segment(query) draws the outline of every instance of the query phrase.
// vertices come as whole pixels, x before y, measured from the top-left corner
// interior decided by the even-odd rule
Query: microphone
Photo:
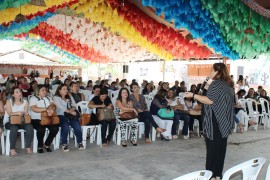
[[[201,89],[200,87],[200,91],[203,91],[206,84],[210,78],[208,75],[202,84]]]

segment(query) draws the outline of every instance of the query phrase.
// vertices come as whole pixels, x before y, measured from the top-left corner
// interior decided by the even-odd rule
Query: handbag
[[[43,126],[52,125],[56,125],[60,123],[59,117],[57,115],[55,111],[56,110],[56,106],[54,105],[55,104],[48,106],[46,110],[46,111],[41,112],[41,119],[40,124]],[[48,109],[52,109],[54,111],[52,115],[50,117],[47,112]]]
[[[76,110],[75,109],[76,115],[73,115],[69,113],[65,112],[64,111],[64,116],[70,120],[77,119],[81,118],[80,117],[80,113]]]
[[[125,121],[137,118],[137,114],[136,113],[132,111],[133,112],[125,112],[121,114],[119,114],[120,117],[119,118],[120,120]]]
[[[159,109],[157,113],[160,118],[163,119],[173,119],[174,115],[174,111],[171,109],[170,108],[170,112],[167,112],[168,109],[166,108],[163,108]]]
[[[109,108],[102,108],[98,109],[98,112],[97,117],[98,121],[102,121],[106,120],[108,121],[115,120],[115,116],[113,110]]]
[[[41,111],[41,119],[40,124],[43,126],[52,125],[56,125],[60,123],[60,122],[59,118],[55,112],[50,116],[48,115],[47,111],[43,111],[42,113]]]
[[[90,123],[91,119],[91,114],[82,114],[81,117],[80,125],[83,126],[84,126]]]
[[[9,117],[10,121],[10,124],[15,125],[15,124],[19,125],[24,124],[30,124],[31,122],[31,117],[28,115],[21,116],[19,115],[13,115]]]

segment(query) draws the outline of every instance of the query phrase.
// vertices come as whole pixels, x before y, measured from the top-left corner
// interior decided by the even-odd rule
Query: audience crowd
[[[32,153],[32,142],[34,133],[36,132],[38,153],[52,152],[51,147],[54,138],[60,133],[62,149],[65,152],[69,151],[69,144],[68,146],[70,126],[73,129],[76,141],[80,150],[84,149],[81,126],[81,109],[76,108],[78,103],[83,101],[87,101],[89,109],[92,109],[90,122],[86,125],[101,125],[101,141],[104,148],[110,145],[116,128],[119,134],[121,144],[124,148],[128,146],[127,139],[129,138],[132,146],[137,146],[137,142],[138,124],[144,123],[145,144],[151,143],[150,132],[155,130],[160,136],[161,140],[168,141],[180,138],[179,135],[179,125],[182,132],[182,139],[187,140],[196,135],[194,131],[194,123],[197,122],[198,130],[198,136],[204,137],[202,114],[203,105],[192,98],[183,98],[182,93],[187,91],[197,94],[202,94],[206,86],[201,84],[192,84],[188,89],[184,81],[180,82],[176,80],[174,85],[170,87],[169,83],[160,81],[156,87],[153,81],[149,82],[145,80],[139,85],[134,79],[129,86],[126,79],[121,80],[117,79],[111,82],[105,79],[100,78],[96,81],[89,80],[85,85],[82,81],[82,78],[68,76],[62,81],[59,76],[44,78],[44,84],[38,84],[34,76],[29,80],[25,77],[19,77],[16,79],[12,73],[0,86],[0,134],[5,129],[10,130],[10,151],[11,155],[16,155],[16,143],[19,129],[25,129],[26,149],[27,153]],[[245,126],[253,126],[259,123],[261,124],[266,122],[257,121],[248,115],[248,111],[238,100],[251,98],[257,103],[253,105],[258,107],[259,113],[262,113],[262,106],[268,104],[260,104],[259,98],[265,99],[268,103],[270,99],[262,86],[258,86],[257,91],[253,88],[249,88],[247,93],[245,89],[249,86],[246,80],[241,75],[235,85],[235,114],[234,119],[237,125],[238,132],[243,133]],[[45,111],[49,114],[56,113],[59,118],[59,124],[50,125],[44,126],[40,124],[42,113]],[[10,124],[10,117],[15,115],[22,116],[30,115],[31,119],[31,123],[19,124]],[[106,116],[101,118],[101,113],[105,113],[105,109],[109,112],[113,112],[114,115]],[[163,117],[158,113],[162,111],[173,116]],[[123,118],[128,113],[133,113],[135,117]],[[46,128],[50,132],[44,141],[44,139]],[[248,121],[247,125],[242,117]],[[129,131],[126,126],[130,127]],[[266,107],[268,111],[270,107]]]

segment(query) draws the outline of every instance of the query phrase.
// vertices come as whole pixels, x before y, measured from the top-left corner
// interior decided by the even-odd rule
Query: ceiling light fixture
[[[21,14],[21,4],[20,6],[20,13],[16,16],[14,21],[18,23],[22,22],[26,20],[25,16]]]

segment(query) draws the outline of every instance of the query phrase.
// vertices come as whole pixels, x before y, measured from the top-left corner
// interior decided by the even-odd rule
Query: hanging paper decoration
[[[157,45],[150,42],[139,33],[130,23],[126,21],[123,17],[119,16],[116,10],[114,10],[103,1],[94,0],[88,1],[83,0],[79,3],[75,4],[70,7],[72,9],[76,10],[77,13],[84,13],[86,18],[90,19],[92,21],[102,23],[104,28],[110,29],[111,32],[117,33],[132,42],[146,49],[152,53],[157,55],[161,58],[166,60],[170,60],[174,57],[167,51],[161,48]]]
[[[70,35],[62,33],[64,32],[60,30],[59,30],[52,26],[44,22],[42,23],[41,23],[35,28],[29,32],[39,36],[46,41],[68,52],[80,57],[88,60],[92,62],[106,62],[110,61],[109,57],[103,55],[99,52],[97,52],[92,48],[88,47],[86,44],[82,44],[78,41],[77,40],[73,40]]]
[[[210,17],[209,11],[203,10],[200,0],[179,1],[179,0],[162,1],[142,0],[143,5],[153,7],[156,9],[155,13],[160,16],[163,12],[165,15],[165,19],[169,22],[174,19],[174,24],[176,28],[183,28],[188,29],[194,38],[202,38],[203,43],[208,45],[210,48],[214,48],[217,53],[222,53],[222,55],[230,58],[231,59],[236,59],[240,56],[234,51],[233,51],[224,39],[218,27],[213,21]],[[223,14],[227,16],[227,12]]]
[[[26,4],[21,6],[21,9],[20,7],[16,8],[10,8],[0,11],[0,24],[7,26],[8,26],[10,22],[14,20],[18,13],[19,15],[20,11],[26,18],[27,19],[31,19],[35,17],[36,16],[41,16],[47,13],[48,12],[54,12],[59,8],[63,8],[63,7],[71,5],[78,2],[80,0],[45,0],[46,4],[46,7],[34,6],[35,5]]]
[[[191,43],[189,39],[185,39],[185,38],[179,31],[177,32],[173,29],[167,26],[156,21],[150,17],[128,1],[125,2],[123,7],[120,0],[108,0],[108,2],[113,9],[117,9],[118,14],[122,16],[126,20],[149,41],[153,43],[158,45],[158,46],[172,54],[176,59],[180,59],[201,58],[201,59],[205,58],[209,58],[211,52],[205,47],[201,47],[196,43]]]
[[[89,47],[93,47],[94,49],[109,57],[115,62],[124,61],[128,62],[136,60],[152,59],[156,59],[156,56],[139,47],[125,39],[119,36],[115,35],[109,31],[103,28],[100,24],[92,22],[83,18],[71,17],[58,14],[58,15],[52,17],[47,20],[47,23],[64,32],[70,35],[72,39],[80,41],[81,44],[85,44]]]
[[[26,33],[28,32],[35,27],[41,22],[45,21],[49,18],[55,15],[54,13],[47,13],[43,16],[35,16],[33,19],[24,21],[24,22],[19,23],[15,22],[12,22],[8,27],[1,25],[0,26],[0,39],[3,39],[8,37],[12,37],[15,35],[21,34],[22,33]]]
[[[12,7],[17,8],[21,6],[19,5],[23,5],[28,3],[29,2],[31,1],[29,0],[0,0],[0,10],[3,10],[9,8],[14,8]]]
[[[269,54],[270,38],[267,37],[270,32],[270,24],[269,20],[264,17],[253,11],[248,7],[240,0],[236,1],[226,0],[218,2],[214,0],[201,0],[204,8],[209,10],[214,21],[219,27],[224,37],[227,41],[234,51],[238,52],[243,58],[253,58],[261,54]],[[245,31],[247,28],[254,30],[254,34],[246,34]]]

